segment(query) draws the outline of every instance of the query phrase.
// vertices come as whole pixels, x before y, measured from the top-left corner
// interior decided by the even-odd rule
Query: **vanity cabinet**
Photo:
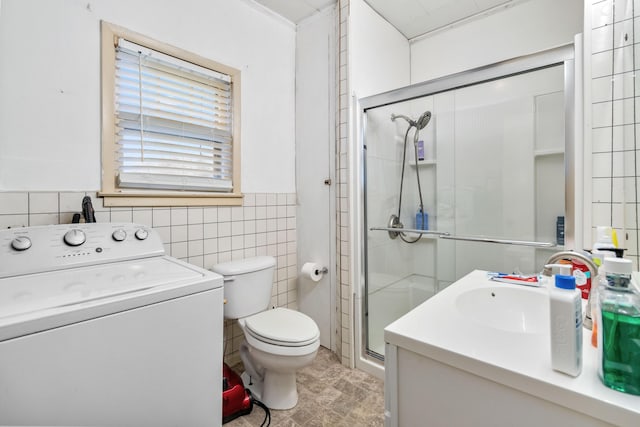
[[[532,427],[549,426],[609,426],[614,425],[504,384],[492,378],[500,378],[500,369],[487,369],[483,375],[470,372],[450,364],[456,358],[441,354],[443,361],[417,353],[401,346],[387,343],[385,354],[385,427],[452,426]]]
[[[536,317],[540,323],[546,319],[545,327],[512,327],[500,322],[488,322],[461,309],[461,295],[480,289],[499,298],[501,290],[508,289],[518,297],[521,289],[523,298],[545,308],[547,288],[525,289],[526,287],[488,281],[486,271],[476,270],[451,285],[389,326],[385,330],[385,423],[386,427],[437,426],[526,426],[640,426],[640,397],[618,392],[605,387],[597,377],[596,368],[597,351],[590,345],[590,331],[584,330],[583,371],[576,379],[551,369],[548,327],[548,315]],[[534,300],[531,293],[539,294]]]

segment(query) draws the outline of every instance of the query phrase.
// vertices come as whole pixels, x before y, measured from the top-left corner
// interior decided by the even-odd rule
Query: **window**
[[[241,204],[239,146],[239,71],[107,23],[102,22],[102,92],[103,100],[102,135],[102,192],[106,206],[135,206]]]

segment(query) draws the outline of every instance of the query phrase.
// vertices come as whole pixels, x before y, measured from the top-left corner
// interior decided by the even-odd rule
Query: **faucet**
[[[591,311],[591,298],[596,285],[595,281],[598,274],[598,268],[589,256],[584,252],[580,252],[571,250],[557,252],[551,255],[545,264],[545,265],[557,263],[559,260],[566,259],[576,260],[580,261],[586,265],[590,272],[592,283],[589,295],[583,323],[583,326],[587,329],[591,330],[593,326]],[[542,273],[542,275],[550,277],[552,274],[550,268],[545,267]]]

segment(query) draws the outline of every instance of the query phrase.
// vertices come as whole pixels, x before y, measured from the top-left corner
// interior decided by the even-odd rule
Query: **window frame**
[[[240,88],[241,74],[239,70],[129,30],[105,21],[101,21],[101,89],[102,93],[101,144],[102,151],[101,178],[101,190],[97,194],[104,199],[104,206],[119,207],[152,206],[173,206],[242,205],[242,196],[240,184]],[[233,119],[232,132],[232,181],[233,187],[231,192],[163,190],[119,188],[116,181],[117,165],[116,153],[117,147],[115,131],[115,84],[116,48],[119,38],[124,39],[147,48],[230,76],[232,88],[232,115]]]

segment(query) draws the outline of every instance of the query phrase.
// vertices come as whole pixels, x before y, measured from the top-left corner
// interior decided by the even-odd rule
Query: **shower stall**
[[[384,327],[453,282],[475,269],[528,274],[541,271],[544,261],[555,251],[574,245],[574,153],[575,105],[574,46],[570,45],[359,100],[361,137],[359,198],[362,202],[359,300],[360,342],[363,358],[384,360]]]

